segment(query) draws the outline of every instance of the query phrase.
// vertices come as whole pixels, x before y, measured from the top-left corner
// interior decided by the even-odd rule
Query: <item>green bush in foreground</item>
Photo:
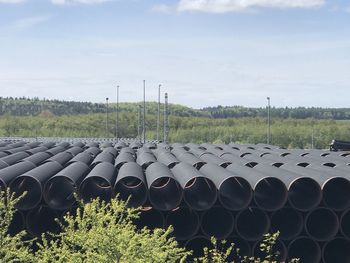
[[[151,230],[144,228],[139,231],[133,222],[139,217],[140,208],[128,208],[125,202],[117,199],[107,202],[95,200],[87,204],[80,203],[75,215],[68,213],[64,216],[63,222],[59,222],[62,230],[59,234],[44,234],[39,240],[23,241],[26,234],[24,231],[14,236],[8,235],[8,230],[15,211],[14,206],[18,199],[8,192],[0,192],[0,215],[3,220],[0,221],[0,262],[37,262],[41,263],[52,262],[83,263],[96,262],[107,263],[118,262],[123,263],[136,262],[187,262],[192,253],[179,246],[176,240],[171,236],[172,228]],[[204,248],[204,257],[197,258],[192,261],[206,263],[219,263],[228,262],[229,256],[232,250],[236,249],[232,243],[228,248],[222,249],[224,241],[216,241],[213,237],[213,249]],[[233,263],[269,263],[276,262],[272,248],[278,235],[278,234],[266,236],[261,249],[268,255],[266,259],[252,258],[244,258],[239,262]],[[31,251],[31,242],[35,242],[36,252]]]

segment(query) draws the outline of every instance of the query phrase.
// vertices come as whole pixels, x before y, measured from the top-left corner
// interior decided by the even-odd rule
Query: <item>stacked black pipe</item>
[[[234,144],[224,145],[175,143],[171,145],[163,143],[148,142],[144,145],[138,141],[127,140],[115,142],[92,140],[70,142],[52,142],[0,141],[0,189],[8,187],[18,196],[25,195],[17,205],[17,210],[10,230],[13,234],[25,227],[31,235],[37,236],[46,231],[60,231],[54,219],[59,218],[67,211],[75,211],[77,195],[85,202],[97,197],[107,201],[117,196],[126,201],[129,197],[129,205],[135,207],[142,206],[142,213],[136,223],[140,228],[146,226],[151,228],[173,226],[173,235],[187,248],[194,250],[194,256],[200,255],[203,246],[210,246],[210,236],[234,242],[240,249],[239,255],[233,250],[231,257],[236,260],[241,256],[263,256],[258,247],[265,233],[280,231],[280,235],[275,247],[281,261],[293,258],[300,258],[300,262],[350,262],[350,153],[315,150],[287,150],[264,144],[250,145]]]

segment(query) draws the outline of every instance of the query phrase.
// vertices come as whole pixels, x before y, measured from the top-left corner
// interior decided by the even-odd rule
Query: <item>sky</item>
[[[350,0],[0,0],[0,97],[33,97],[81,101],[104,102],[107,96],[111,101],[116,101],[116,86],[120,85],[120,101],[142,101],[143,80],[146,80],[146,100],[157,101],[157,85],[161,84],[162,96],[168,91],[170,102],[198,108],[219,105],[266,106],[266,97],[271,97],[271,105],[278,107],[314,106],[329,107],[350,107]]]

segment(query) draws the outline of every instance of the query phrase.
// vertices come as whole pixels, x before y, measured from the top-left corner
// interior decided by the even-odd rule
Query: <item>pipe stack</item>
[[[150,228],[174,226],[173,234],[181,244],[194,251],[195,256],[200,256],[203,246],[210,246],[210,236],[234,242],[240,249],[240,256],[233,250],[231,257],[235,260],[241,256],[263,256],[258,248],[265,233],[280,231],[280,235],[274,249],[279,252],[279,260],[287,260],[291,258],[300,258],[300,262],[313,262],[338,263],[350,262],[350,153],[300,149],[288,150],[265,144],[231,144],[225,145],[182,143],[169,144],[153,142],[142,143],[131,139],[114,141],[92,139],[41,141],[22,140],[0,140],[0,189],[8,188],[18,196],[28,192],[17,205],[17,211],[9,232],[14,233],[25,228],[35,237],[47,231],[56,232],[60,230],[54,219],[76,207],[76,195],[86,202],[97,197],[107,201],[113,198],[129,199],[129,206],[142,208],[141,216],[135,223],[141,228],[145,226]]]

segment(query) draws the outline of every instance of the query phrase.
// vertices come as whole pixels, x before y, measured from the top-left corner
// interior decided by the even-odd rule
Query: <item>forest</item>
[[[16,99],[10,98],[1,98],[0,127],[0,136],[43,137],[114,137],[116,133],[116,121],[115,105],[112,104],[108,118],[108,129],[106,133],[106,110],[105,105],[86,102],[71,102],[20,98]],[[227,143],[231,142],[242,143],[253,143],[266,142],[267,134],[267,124],[266,117],[263,113],[266,109],[257,109],[238,107],[223,107],[209,108],[198,110],[180,105],[169,105],[169,124],[170,128],[169,137],[170,142],[194,142]],[[350,123],[345,116],[350,116],[350,109],[328,109],[306,108],[302,109],[294,108],[292,116],[283,116],[283,109],[273,109],[271,125],[271,143],[285,148],[318,148],[323,149],[327,148],[332,139],[350,140]],[[120,107],[118,137],[134,138],[140,135],[140,130],[138,116],[138,103],[121,103]],[[147,114],[146,119],[146,139],[156,139],[157,103],[149,101],[146,105]],[[313,113],[313,117],[302,117]],[[161,114],[161,124],[163,121],[163,114]],[[162,139],[163,128],[160,132]]]

